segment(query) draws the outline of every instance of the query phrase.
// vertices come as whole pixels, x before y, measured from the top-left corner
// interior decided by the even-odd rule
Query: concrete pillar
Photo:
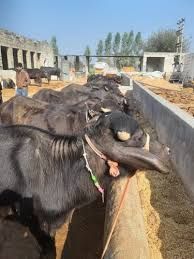
[[[8,68],[14,68],[14,64],[13,53],[13,49],[12,48],[8,48],[7,51],[8,66]]]
[[[26,55],[27,63],[27,68],[32,68],[31,64],[31,60],[30,51],[27,51]]]
[[[18,63],[22,63],[23,66],[23,54],[21,49],[18,49]]]
[[[41,53],[37,53],[39,52],[35,53],[35,57],[36,63],[35,61],[36,67],[36,68],[40,68],[41,67],[43,63],[42,59],[41,55],[42,57]]]
[[[90,71],[90,63],[89,56],[86,56],[86,65],[87,63],[86,72],[87,70],[86,74],[88,75]]]
[[[146,72],[147,62],[147,57],[144,56],[143,58],[143,62],[142,71],[145,72]]]
[[[34,68],[38,68],[38,63],[37,56],[37,52],[34,52]]]
[[[1,45],[0,48],[0,70],[4,69],[3,68],[2,60],[1,49]]]

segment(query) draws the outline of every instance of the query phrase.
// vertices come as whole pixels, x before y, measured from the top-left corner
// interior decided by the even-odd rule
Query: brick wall
[[[3,68],[3,58],[1,54],[1,46],[6,47],[7,49],[8,68],[13,68],[14,66],[13,49],[18,49],[17,54],[18,58],[17,62],[24,62],[23,57],[23,51],[26,51],[26,54],[27,68],[31,68],[32,67],[31,60],[31,54],[29,53],[33,52],[34,54],[34,67],[37,68],[44,65],[45,58],[46,60],[46,65],[49,66],[53,66],[54,60],[53,50],[47,41],[40,41],[32,40],[27,38],[8,31],[1,29],[0,30],[0,70],[4,69]]]

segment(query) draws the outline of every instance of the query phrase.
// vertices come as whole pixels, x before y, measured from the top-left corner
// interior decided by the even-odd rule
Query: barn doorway
[[[8,48],[4,46],[1,46],[1,52],[2,60],[3,70],[7,70],[8,68],[8,61],[7,52]]]
[[[57,69],[58,67],[58,56],[55,56],[54,59],[54,65]]]
[[[26,70],[27,67],[27,51],[25,50],[22,51],[23,59],[23,65]]]
[[[80,68],[80,61],[79,56],[76,56],[75,59],[75,72],[79,72]]]
[[[34,68],[34,52],[30,52],[31,62],[31,68]]]
[[[164,72],[164,64],[165,58],[163,57],[148,57],[147,60],[146,71],[149,72],[157,71]]]
[[[16,68],[18,63],[18,49],[14,48],[13,48],[13,56],[14,64],[14,68]]]

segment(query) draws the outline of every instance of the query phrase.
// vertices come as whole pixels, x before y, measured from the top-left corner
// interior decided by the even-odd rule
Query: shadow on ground
[[[63,249],[62,256],[63,259],[67,258],[70,259],[99,259],[101,255],[102,251],[103,239],[104,226],[105,210],[105,206],[100,199],[95,202],[76,211],[75,212],[72,219],[72,222],[69,227],[69,230],[65,244]]]

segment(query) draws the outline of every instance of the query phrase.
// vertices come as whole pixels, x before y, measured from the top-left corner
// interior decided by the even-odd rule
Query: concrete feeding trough
[[[194,201],[194,188],[193,190],[194,176],[193,172],[194,164],[194,119],[189,114],[147,89],[138,82],[134,81],[133,86],[129,87],[125,86],[127,90],[131,90],[141,112],[145,119],[147,119],[155,130],[161,143],[169,147],[171,151],[171,158],[175,172],[177,172],[181,178],[186,190],[193,201]],[[146,259],[150,258],[150,254],[144,223],[142,210],[137,185],[136,175],[131,180],[129,190],[125,198],[124,206],[121,211],[114,231],[104,258],[109,259],[126,259],[130,258],[137,259]],[[104,238],[105,242],[111,229],[118,207],[124,187],[127,181],[127,177],[114,182],[108,191],[105,225]],[[122,74],[124,85],[131,84],[129,76]]]
[[[130,258],[137,259],[149,259],[150,257],[149,248],[146,234],[145,229],[143,216],[140,199],[137,186],[137,181],[136,176],[133,176],[130,181],[129,185],[129,189],[126,194],[123,207],[119,215],[118,220],[106,252],[104,258],[107,259],[126,259]],[[121,196],[128,180],[128,177],[125,177],[113,182],[108,191],[107,197],[107,201],[105,219],[104,244],[106,244],[107,239],[112,227],[120,202]],[[129,77],[122,73],[122,84],[125,84],[119,86],[120,91],[124,94],[128,91],[133,91],[132,81]]]
[[[142,112],[145,118],[149,120],[150,124],[154,127],[161,142],[169,147],[171,151],[171,156],[174,167],[176,171],[180,176],[184,185],[185,185],[187,191],[192,200],[194,201],[194,176],[193,172],[194,164],[194,120],[192,116],[175,105],[155,94],[141,85],[139,82],[134,81],[133,86],[133,95],[139,104]]]

